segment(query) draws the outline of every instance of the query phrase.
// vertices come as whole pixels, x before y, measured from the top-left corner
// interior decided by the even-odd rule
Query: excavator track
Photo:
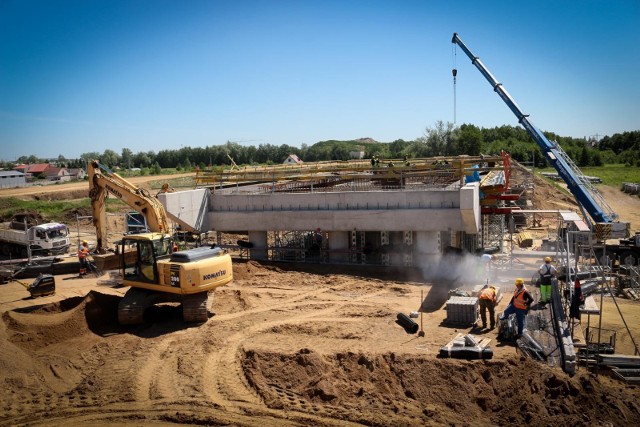
[[[150,300],[151,293],[147,290],[135,288],[130,288],[118,305],[118,320],[121,325],[131,325],[143,323],[145,309],[150,306],[152,302]]]
[[[184,321],[187,322],[203,323],[207,321],[209,317],[209,312],[213,299],[212,293],[206,292],[202,292],[196,294],[184,295],[182,300],[183,316]]]

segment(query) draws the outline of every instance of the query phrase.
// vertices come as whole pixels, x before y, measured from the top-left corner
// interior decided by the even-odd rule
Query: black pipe
[[[408,333],[412,333],[414,334],[418,332],[419,328],[419,326],[410,318],[404,314],[402,313],[398,313],[397,318],[397,319],[400,324]]]

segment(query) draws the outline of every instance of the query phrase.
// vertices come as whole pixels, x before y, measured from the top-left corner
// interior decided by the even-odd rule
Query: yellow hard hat
[[[88,244],[89,243],[85,240],[82,241],[83,246],[84,244]]]
[[[520,278],[517,278],[515,281],[515,285],[524,285],[524,279]]]
[[[547,263],[552,261],[551,257],[545,257],[544,259],[545,263],[546,261]]]

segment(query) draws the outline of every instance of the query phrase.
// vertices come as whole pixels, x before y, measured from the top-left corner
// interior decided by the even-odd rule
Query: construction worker
[[[576,278],[574,282],[574,290],[570,306],[570,317],[576,319],[580,322],[581,315],[580,311],[580,307],[584,305],[585,301],[584,295],[582,293],[580,279]]]
[[[88,262],[87,257],[89,253],[88,244],[87,240],[83,240],[78,250],[78,255],[80,266],[80,270],[79,275],[81,277],[87,274]]]
[[[495,327],[495,309],[497,297],[496,287],[492,285],[487,287],[482,290],[479,297],[479,301],[480,315],[482,323],[482,329],[485,329],[487,326],[486,315],[487,309],[490,317],[490,328],[492,331]]]
[[[545,304],[551,301],[551,290],[552,282],[553,278],[557,275],[557,271],[555,267],[551,264],[552,260],[550,257],[544,257],[544,264],[541,265],[538,271],[540,278],[540,292],[541,294],[540,303]]]
[[[512,298],[508,306],[499,318],[501,320],[507,319],[510,315],[515,313],[517,320],[517,334],[519,338],[522,334],[524,329],[524,320],[529,307],[534,300],[524,286],[524,280],[518,277],[515,281],[516,288]]]

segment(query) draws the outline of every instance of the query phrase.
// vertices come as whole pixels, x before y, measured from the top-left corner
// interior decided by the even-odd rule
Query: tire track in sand
[[[318,318],[325,319],[346,305],[351,304],[375,297],[389,291],[382,289],[375,292],[363,294],[356,298],[309,301],[302,303],[306,305],[325,305],[329,303],[330,307],[310,312],[306,314],[296,314],[291,318],[255,324],[227,337],[221,350],[210,354],[204,365],[204,391],[208,400],[232,412],[245,411],[243,410],[266,412],[278,417],[282,417],[282,411],[272,410],[265,406],[261,398],[248,383],[243,371],[241,361],[243,343],[255,335],[264,331],[278,326],[299,324],[309,319]],[[331,291],[334,296],[341,288],[346,288],[350,283],[339,285],[330,285],[299,294],[278,304],[278,310],[286,307],[301,306],[300,301],[311,296],[317,296]],[[319,424],[327,425],[336,423],[342,425],[351,424],[343,420],[339,421],[320,415],[309,414],[309,405],[313,411],[321,411],[321,408],[316,407],[308,402],[300,402],[299,411],[295,410],[296,416],[307,421],[315,421]],[[216,321],[225,321],[253,315],[262,312],[271,311],[276,307],[265,307],[221,316]],[[341,318],[330,317],[341,322]]]
[[[174,340],[161,340],[155,347],[149,348],[148,357],[143,361],[139,363],[143,366],[136,375],[135,382],[135,402],[142,403],[178,395],[173,377],[175,372],[175,356],[167,354],[167,350]]]

